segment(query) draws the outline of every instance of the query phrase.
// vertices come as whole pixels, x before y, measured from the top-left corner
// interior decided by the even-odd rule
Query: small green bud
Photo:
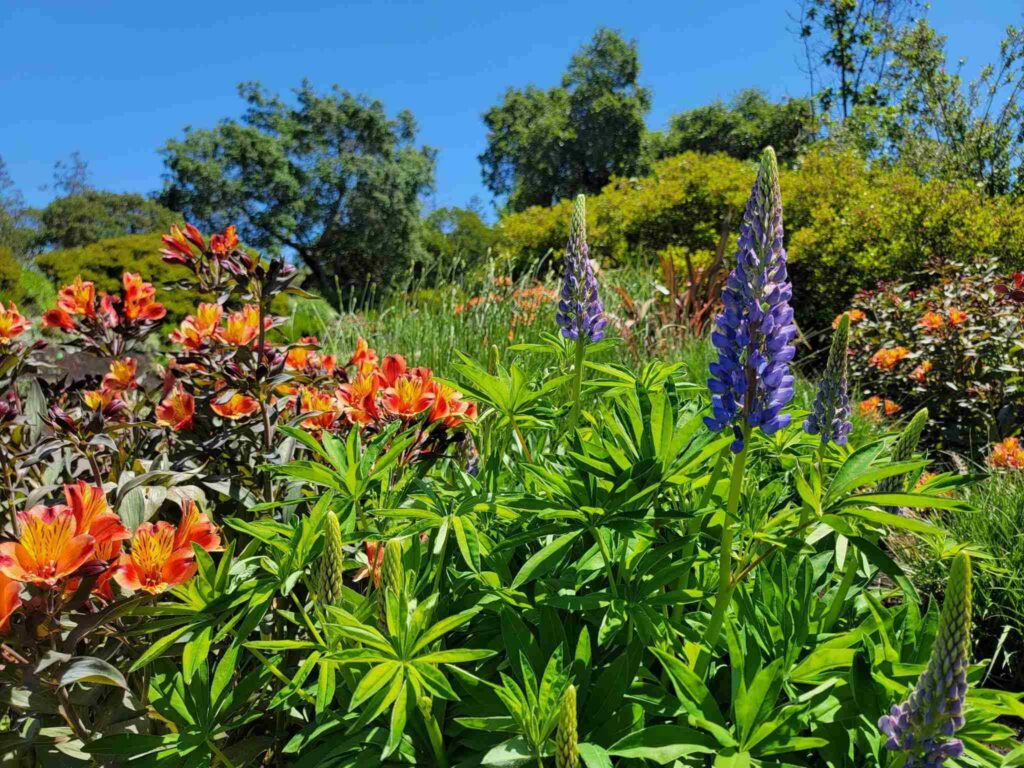
[[[928,408],[921,408],[913,417],[900,435],[893,449],[892,460],[898,463],[910,460],[917,448],[928,419]],[[905,475],[887,477],[879,483],[879,493],[899,493],[905,491]]]
[[[577,768],[578,761],[577,707],[576,686],[569,685],[562,699],[555,740],[556,744],[556,768]]]
[[[500,351],[497,345],[492,344],[490,348],[488,356],[487,368],[488,374],[495,375],[497,372],[498,366],[500,363]]]
[[[343,580],[343,564],[344,558],[342,546],[342,534],[340,524],[336,514],[329,510],[325,518],[324,533],[324,547],[317,564],[316,581],[317,597],[323,607],[341,605]]]
[[[390,591],[397,596],[405,590],[405,572],[402,560],[403,556],[403,549],[401,539],[393,538],[386,543],[382,569],[382,581],[386,590]]]

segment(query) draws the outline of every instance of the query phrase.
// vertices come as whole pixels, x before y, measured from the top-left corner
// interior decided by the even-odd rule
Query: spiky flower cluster
[[[892,454],[892,460],[898,463],[910,460],[916,450],[927,422],[929,413],[927,408],[921,408],[916,413],[900,435],[894,447]],[[885,477],[879,484],[879,493],[898,493],[905,490],[906,480],[904,475]]]
[[[712,393],[712,415],[704,420],[713,431],[720,431],[731,426],[736,437],[731,448],[738,453],[744,445],[741,421],[770,435],[790,424],[790,415],[780,413],[793,397],[793,379],[788,366],[796,354],[792,342],[797,333],[790,304],[792,289],[788,277],[783,239],[782,208],[776,159],[773,149],[767,148],[762,155],[757,176],[741,224],[736,266],[730,274],[722,296],[724,308],[716,321],[717,329],[711,337],[720,356],[710,367],[709,389]]]
[[[336,606],[341,604],[343,580],[343,561],[344,557],[341,526],[337,517],[333,511],[328,511],[325,517],[324,526],[324,546],[318,562],[317,577],[317,595],[322,606]]]
[[[824,446],[831,441],[838,445],[845,445],[852,427],[847,378],[847,358],[850,317],[844,313],[839,321],[834,334],[825,372],[819,386],[811,414],[802,426],[808,434],[820,435],[821,442]]]
[[[953,562],[934,646],[927,668],[906,701],[893,706],[889,714],[879,718],[878,727],[888,738],[885,745],[887,749],[909,753],[905,765],[909,768],[940,768],[948,758],[956,758],[963,754],[964,746],[959,739],[951,738],[965,723],[963,712],[967,690],[967,671],[970,647],[971,601],[971,569],[969,557],[961,553]]]
[[[565,271],[556,320],[562,330],[563,336],[574,341],[581,340],[595,342],[602,340],[607,322],[602,302],[599,297],[597,279],[590,260],[586,236],[586,218],[585,195],[578,195],[575,201],[570,234],[565,257]]]
[[[578,761],[577,706],[576,687],[570,684],[566,690],[562,700],[555,739],[556,743],[556,768],[577,768]]]

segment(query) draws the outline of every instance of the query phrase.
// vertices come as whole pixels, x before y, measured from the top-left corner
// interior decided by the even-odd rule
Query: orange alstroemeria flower
[[[234,391],[227,399],[222,395],[215,397],[211,402],[211,408],[217,415],[229,420],[238,420],[248,416],[259,410],[259,403],[254,397]]]
[[[92,281],[83,281],[80,275],[77,275],[72,283],[61,288],[58,293],[58,308],[71,315],[80,315],[88,317],[94,317],[96,313],[96,297],[95,286]]]
[[[157,423],[162,426],[166,426],[175,431],[179,431],[191,429],[193,424],[195,405],[193,396],[185,390],[179,382],[167,395],[156,408]]]
[[[379,542],[368,541],[364,543],[367,565],[360,569],[353,577],[354,582],[370,577],[375,588],[379,588],[381,583],[382,568],[385,551],[385,547]]]
[[[317,350],[319,346],[319,341],[317,337],[313,336],[304,336],[299,339],[297,343],[304,346],[294,347],[288,350],[285,361],[285,366],[291,370],[301,371],[317,366],[318,359]]]
[[[347,364],[349,366],[356,366],[358,373],[367,373],[371,371],[376,367],[378,360],[377,354],[362,337],[358,337],[355,352]]]
[[[116,359],[111,362],[109,370],[102,380],[102,388],[109,391],[120,392],[138,388],[138,383],[136,379],[137,361],[133,358]]]
[[[112,576],[122,588],[131,591],[142,590],[154,595],[191,579],[197,569],[192,543],[196,543],[209,552],[220,548],[220,539],[215,527],[193,502],[183,504],[181,524],[177,527],[164,521],[140,524],[132,538],[129,553],[121,555]]]
[[[230,253],[238,247],[239,243],[235,225],[231,225],[226,228],[225,233],[211,236],[210,245],[210,250],[214,253],[220,255],[225,255]]]
[[[195,245],[200,251],[205,250],[205,243],[202,236],[196,227],[186,223],[184,231],[176,225],[172,225],[170,234],[162,236],[162,241],[168,247],[161,251],[165,261],[171,263],[187,264],[195,258],[191,245]]]
[[[911,379],[919,383],[925,383],[927,375],[933,368],[933,364],[930,360],[925,360],[914,369],[909,375]]]
[[[21,585],[18,581],[11,579],[0,571],[0,634],[6,632],[9,626],[9,620],[13,613],[21,606],[22,602],[20,597]]]
[[[407,364],[405,358],[401,355],[396,354],[386,355],[383,360],[379,371],[384,387],[393,387],[401,377],[407,373]]]
[[[886,416],[894,415],[902,410],[902,406],[891,400],[887,399],[883,401],[883,409]]]
[[[882,403],[882,398],[878,396],[872,396],[860,402],[858,406],[859,412],[861,416],[869,419],[875,421],[879,420],[880,416],[879,410]]]
[[[130,534],[118,515],[112,510],[107,502],[104,490],[98,486],[90,485],[80,479],[75,484],[63,486],[67,507],[75,518],[77,531],[88,534],[93,537],[98,559],[109,559],[109,557],[98,557],[99,546],[129,539]]]
[[[318,433],[323,430],[332,428],[341,412],[342,404],[337,395],[310,387],[303,387],[300,391],[298,403],[300,413],[312,413],[316,414],[303,420],[302,424],[308,430],[314,433]]]
[[[125,317],[129,320],[141,320],[154,321],[162,319],[166,314],[166,310],[163,305],[155,301],[155,290],[152,284],[144,282],[139,274],[125,272],[122,277],[124,302],[123,308]]]
[[[259,332],[259,308],[255,305],[245,305],[242,310],[232,313],[227,317],[224,327],[217,331],[217,337],[224,343],[236,346],[248,346],[257,340]],[[270,328],[270,318],[265,318],[264,328]]]
[[[30,328],[30,323],[18,310],[13,301],[9,303],[9,308],[5,309],[2,302],[0,302],[0,346],[8,344],[23,333]]]
[[[441,420],[447,427],[456,428],[466,421],[475,419],[477,412],[476,403],[462,400],[462,393],[449,386],[438,382],[433,382],[433,400],[428,420],[432,423]]]
[[[170,333],[170,340],[192,351],[198,350],[205,342],[217,333],[223,313],[223,307],[218,304],[202,303],[198,306],[196,314],[187,316],[182,322],[179,328]]]
[[[49,310],[44,313],[42,323],[44,328],[59,328],[65,331],[72,331],[75,327],[75,322],[73,317],[64,310],[58,308]]]
[[[910,353],[908,349],[902,346],[898,346],[893,348],[887,348],[879,349],[870,359],[870,364],[880,370],[887,371],[892,369]]]
[[[393,386],[385,390],[382,399],[383,406],[389,414],[402,418],[413,418],[421,413],[431,406],[434,398],[429,379],[417,375],[413,372],[398,379]]]
[[[339,387],[338,394],[348,419],[353,424],[364,426],[379,419],[380,413],[377,404],[377,396],[380,389],[380,380],[374,371],[358,375],[350,382]]]
[[[93,556],[94,540],[93,536],[78,531],[75,517],[71,510],[63,506],[49,507],[37,506],[17,514],[20,530],[19,541],[0,544],[0,572],[13,580],[40,585],[51,586],[74,573]]]
[[[958,308],[951,308],[947,314],[948,320],[951,326],[958,326],[965,322],[968,318],[968,314]]]
[[[930,331],[936,331],[941,329],[945,323],[943,316],[937,312],[932,311],[928,311],[919,319],[917,325]]]
[[[84,404],[89,409],[95,411],[102,411],[119,399],[116,391],[104,388],[97,390],[85,390],[82,394]]]

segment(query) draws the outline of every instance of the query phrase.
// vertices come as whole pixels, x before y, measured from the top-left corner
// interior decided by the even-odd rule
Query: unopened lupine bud
[[[603,305],[599,297],[597,279],[589,257],[589,251],[586,238],[586,218],[585,195],[578,195],[575,201],[568,244],[564,261],[565,271],[556,320],[562,330],[562,336],[572,340],[599,341],[603,338],[606,322]]]
[[[790,416],[781,412],[793,397],[794,378],[788,367],[795,355],[794,341],[797,331],[789,302],[792,296],[783,244],[782,204],[775,153],[770,147],[764,151],[742,221],[735,265],[722,292],[723,311],[718,315],[712,341],[719,354],[717,361],[711,364],[708,386],[712,394],[712,415],[704,418],[707,425],[715,432],[731,428],[736,436],[731,449],[738,454],[744,447],[741,423],[770,435],[790,424]]]
[[[392,538],[386,543],[382,569],[382,581],[385,589],[390,591],[397,596],[405,590],[405,573],[402,560],[403,554],[402,542],[396,538]]]
[[[808,434],[819,435],[823,446],[832,441],[837,445],[845,445],[852,427],[851,410],[848,393],[847,370],[849,327],[849,315],[844,313],[834,333],[825,372],[821,380],[811,414],[802,426]]]
[[[324,530],[324,546],[318,562],[317,575],[317,596],[322,606],[337,606],[341,604],[343,583],[343,564],[342,533],[340,523],[334,511],[328,511],[325,517]]]
[[[900,435],[893,449],[892,456],[892,461],[898,463],[910,460],[917,448],[928,419],[928,408],[921,408],[916,413]],[[879,493],[899,493],[905,490],[905,475],[899,475],[885,478],[879,484]]]
[[[577,704],[576,690],[574,685],[569,685],[563,697],[560,710],[556,734],[556,768],[576,768],[578,764]]]
[[[954,559],[948,581],[937,634],[928,666],[906,701],[891,708],[890,713],[878,719],[878,727],[888,738],[885,745],[888,750],[908,752],[905,765],[909,768],[940,768],[948,758],[957,758],[963,754],[964,744],[953,736],[965,724],[964,711],[967,688],[967,673],[970,649],[971,604],[972,594],[970,558],[965,554],[960,554]]]

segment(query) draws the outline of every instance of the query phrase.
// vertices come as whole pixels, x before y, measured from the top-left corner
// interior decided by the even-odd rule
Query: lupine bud
[[[577,704],[575,686],[570,684],[563,695],[555,739],[556,743],[556,768],[575,768],[578,764]]]
[[[802,425],[807,434],[820,435],[822,446],[831,441],[840,446],[847,443],[849,433],[852,429],[851,410],[848,393],[847,370],[849,327],[849,315],[844,313],[834,333],[827,363],[810,416]]]
[[[953,562],[948,581],[937,634],[928,666],[906,701],[891,708],[890,713],[878,719],[878,727],[888,738],[885,745],[888,750],[907,752],[906,768],[940,768],[946,759],[959,757],[964,751],[963,743],[952,736],[965,724],[964,709],[967,690],[967,672],[970,649],[971,601],[972,594],[970,558],[965,554],[959,554]]]
[[[921,408],[913,417],[898,438],[892,453],[892,460],[897,463],[910,460],[916,450],[928,419],[928,408]],[[905,475],[899,475],[885,478],[879,484],[879,493],[898,493],[905,490]]]
[[[578,195],[575,201],[572,219],[570,236],[564,261],[565,271],[556,320],[561,327],[563,336],[572,340],[600,341],[603,337],[606,324],[603,305],[599,297],[597,279],[590,261],[586,235],[586,220],[585,195]]]
[[[382,569],[382,580],[385,589],[399,596],[405,589],[405,573],[402,560],[403,550],[401,540],[393,538],[386,543]]]
[[[788,366],[796,354],[792,342],[797,333],[790,304],[792,289],[788,277],[783,239],[782,208],[775,152],[769,147],[762,154],[758,172],[741,224],[736,266],[730,274],[722,294],[724,308],[716,320],[717,329],[711,337],[720,356],[710,367],[709,388],[712,394],[712,415],[704,420],[714,432],[732,427],[735,435],[732,450],[738,453],[744,446],[740,424],[744,422],[770,435],[790,424],[790,415],[780,413],[793,397],[793,379]]]
[[[341,527],[336,514],[332,511],[328,511],[325,517],[324,534],[324,547],[318,561],[317,578],[317,596],[322,606],[337,606],[341,604],[343,580],[343,556]]]

